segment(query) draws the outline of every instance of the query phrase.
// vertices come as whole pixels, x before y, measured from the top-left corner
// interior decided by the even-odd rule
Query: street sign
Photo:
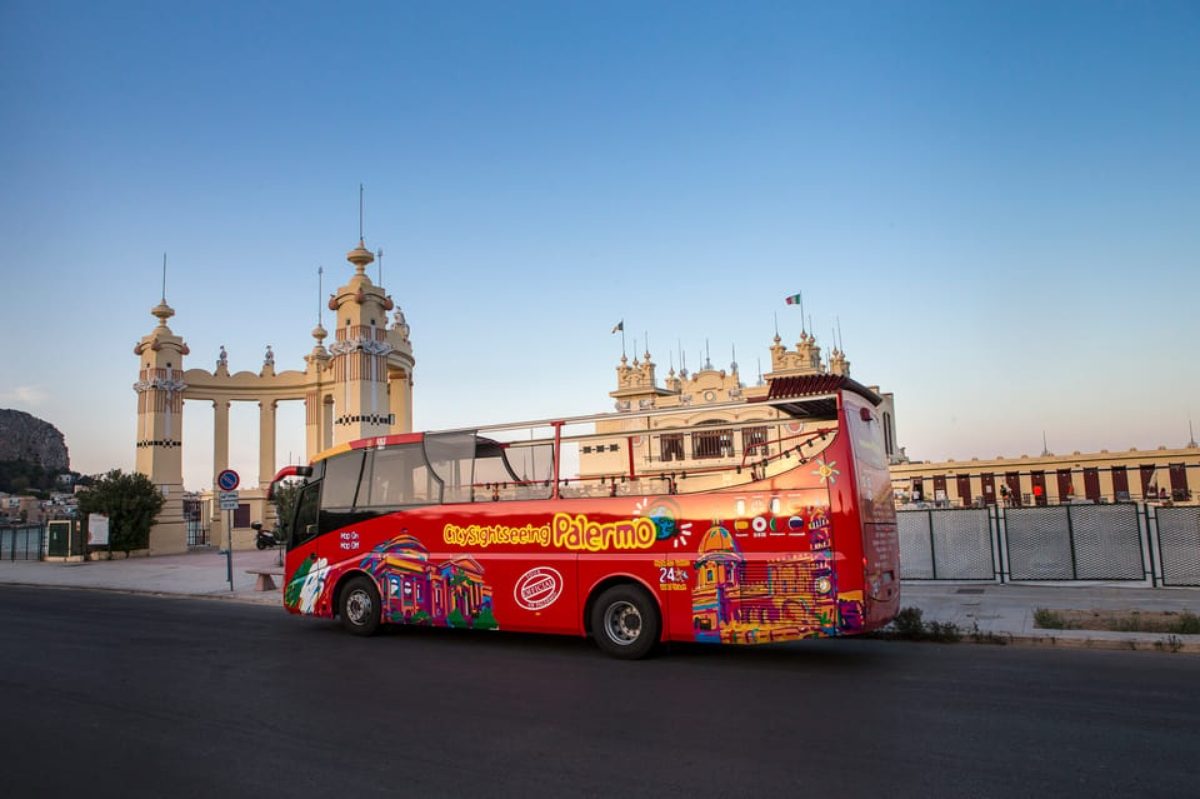
[[[220,490],[228,492],[237,489],[240,483],[240,478],[237,472],[231,469],[225,469],[220,472],[217,477],[217,485]]]
[[[219,492],[219,508],[223,511],[236,511],[239,505],[239,491],[223,491]]]

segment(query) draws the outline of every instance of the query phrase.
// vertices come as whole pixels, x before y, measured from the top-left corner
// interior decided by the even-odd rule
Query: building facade
[[[1037,456],[1022,455],[1014,458],[972,459],[966,461],[914,462],[892,465],[891,475],[897,502],[903,504],[928,503],[946,507],[964,507],[993,505],[1022,506],[1056,504],[1070,502],[1114,502],[1143,501],[1193,504],[1197,502],[1196,487],[1200,485],[1200,449],[1193,440],[1186,447],[1172,449],[1132,450],[1114,453],[1107,450],[1089,453],[1074,452],[1068,455],[1057,455],[1047,452]]]
[[[738,468],[774,455],[790,446],[813,425],[795,420],[760,402],[768,397],[771,382],[792,377],[830,376],[830,390],[851,373],[845,353],[834,347],[825,361],[815,337],[803,331],[793,349],[785,346],[777,333],[770,348],[771,370],[750,387],[742,382],[736,361],[727,370],[714,368],[710,361],[694,373],[671,369],[660,386],[649,351],[629,362],[624,354],[616,370],[617,386],[610,394],[617,410],[613,417],[596,423],[596,440],[579,446],[580,478],[599,487],[606,477],[633,474],[645,479],[687,479],[691,489],[725,486],[736,480]],[[897,444],[894,396],[871,387],[882,399],[880,413],[884,429],[886,454],[891,462],[900,462],[905,454]],[[653,418],[636,414],[655,410]]]

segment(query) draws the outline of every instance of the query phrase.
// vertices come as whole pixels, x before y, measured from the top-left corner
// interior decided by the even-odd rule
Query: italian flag
[[[802,299],[802,294],[795,294],[797,295],[792,295],[785,298],[786,304],[791,305],[800,304]]]

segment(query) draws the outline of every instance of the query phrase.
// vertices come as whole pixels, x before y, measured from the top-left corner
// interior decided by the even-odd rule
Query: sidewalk
[[[925,622],[953,623],[968,634],[977,626],[979,633],[990,634],[1010,643],[1117,649],[1164,649],[1200,653],[1200,635],[1170,635],[1163,633],[1131,633],[1079,630],[1044,630],[1034,627],[1033,614],[1038,607],[1059,610],[1167,611],[1200,613],[1200,589],[1155,589],[1108,584],[1064,585],[908,582],[902,586],[901,606],[920,608]],[[277,567],[279,554],[275,551],[238,551],[233,554],[234,590],[229,591],[225,557],[214,550],[203,550],[180,555],[80,563],[51,563],[27,561],[0,561],[0,583],[93,589],[222,599],[281,606],[283,590],[255,591],[255,576],[245,570]]]
[[[0,584],[18,584],[92,589],[234,600],[259,604],[272,604],[282,607],[282,588],[263,592],[255,590],[256,576],[245,572],[249,569],[281,569],[278,551],[236,551],[232,554],[234,591],[230,590],[225,556],[211,548],[178,555],[70,563],[25,561],[0,561]],[[282,586],[282,576],[273,578],[277,586]]]
[[[1007,642],[1024,644],[1119,649],[1171,649],[1175,651],[1200,653],[1200,635],[1171,635],[1167,633],[1040,629],[1034,626],[1034,613],[1036,609],[1162,612],[1189,612],[1200,615],[1200,588],[1155,589],[1114,584],[1061,585],[973,583],[907,582],[901,587],[901,606],[921,608],[924,622],[952,623],[968,634],[976,627],[985,636],[990,633]]]

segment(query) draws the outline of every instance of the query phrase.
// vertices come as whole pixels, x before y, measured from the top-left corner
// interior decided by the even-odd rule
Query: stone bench
[[[278,587],[273,579],[273,576],[283,577],[284,573],[282,569],[252,569],[245,572],[251,574],[257,575],[255,587],[255,591],[269,591],[274,590]]]

